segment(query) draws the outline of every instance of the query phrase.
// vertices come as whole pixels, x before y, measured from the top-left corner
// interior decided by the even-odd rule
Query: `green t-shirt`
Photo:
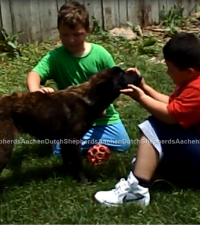
[[[51,51],[46,55],[42,59],[36,66],[33,70],[39,74],[41,78],[43,85],[48,79],[53,79],[57,85],[57,89],[61,90],[71,85],[77,85],[87,80],[95,73],[101,70],[112,67],[116,65],[110,53],[106,49],[101,46],[97,44],[91,43],[91,50],[86,54],[80,57],[73,56],[63,45]],[[121,121],[120,117],[118,113],[114,107],[112,103],[107,109],[106,113],[103,117],[99,118],[95,121],[94,120],[93,126],[98,126],[117,123]]]

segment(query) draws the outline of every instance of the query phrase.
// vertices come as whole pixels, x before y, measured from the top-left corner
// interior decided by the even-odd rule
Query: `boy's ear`
[[[188,73],[189,75],[193,75],[195,71],[193,68],[188,68],[187,71],[188,69]]]

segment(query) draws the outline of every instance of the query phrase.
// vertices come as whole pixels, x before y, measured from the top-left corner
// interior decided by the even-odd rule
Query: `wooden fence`
[[[14,34],[21,30],[25,33],[20,38],[20,42],[44,41],[50,38],[54,38],[58,37],[57,26],[57,12],[61,5],[68,1],[66,0],[0,0],[0,26],[4,27],[9,34]],[[111,29],[124,24],[128,21],[134,24],[139,24],[145,26],[159,21],[159,13],[164,5],[168,11],[173,6],[176,4],[180,4],[184,6],[184,14],[187,14],[197,12],[199,8],[200,0],[77,0],[77,1],[86,5],[90,13],[90,22],[93,15],[96,18],[101,26],[106,29]]]

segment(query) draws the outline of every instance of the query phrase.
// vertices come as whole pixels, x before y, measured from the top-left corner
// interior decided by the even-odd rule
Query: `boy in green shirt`
[[[47,80],[52,79],[55,81],[59,90],[64,89],[71,85],[77,85],[87,80],[95,73],[101,70],[112,67],[116,65],[110,53],[100,45],[86,42],[85,39],[90,30],[89,23],[89,15],[85,6],[77,2],[71,2],[63,5],[59,10],[57,23],[61,41],[62,41],[62,45],[46,54],[31,72],[27,75],[27,85],[30,92],[39,91],[45,93],[55,91],[49,87],[40,87],[40,84],[44,84]],[[105,145],[114,150],[124,152],[130,147],[130,141],[129,137],[117,111],[116,111],[112,103],[107,109],[105,115],[93,122],[93,125],[82,139],[81,147],[82,151],[86,151],[95,144],[100,143]],[[59,143],[54,146],[54,154],[60,155],[60,146]]]

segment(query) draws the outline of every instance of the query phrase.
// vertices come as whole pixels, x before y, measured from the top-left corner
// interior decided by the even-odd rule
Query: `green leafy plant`
[[[102,27],[100,25],[98,20],[93,16],[92,17],[92,25],[93,23],[91,31],[92,34],[101,34],[103,31]]]
[[[183,15],[184,7],[180,5],[177,6],[175,5],[167,12],[164,5],[163,4],[163,9],[160,13],[160,19],[159,24],[161,25],[168,26],[175,25],[173,26],[178,26],[182,23],[183,19]]]
[[[153,56],[158,56],[161,50],[162,46],[162,43],[161,45],[155,37],[151,35],[147,35],[149,36],[145,36],[138,38],[138,40],[133,43],[133,48],[135,48],[135,52],[139,55]]]
[[[2,40],[0,40],[0,52],[2,53],[6,53],[8,56],[13,57],[18,56],[22,56],[18,43],[19,34],[20,35],[24,33],[24,32],[21,31],[14,35],[9,35],[4,28],[1,28],[0,31],[2,38]]]
[[[165,26],[164,32],[165,30],[166,34],[171,35],[180,31],[180,28],[182,24],[184,19],[183,15],[184,7],[180,5],[177,6],[175,5],[167,12],[164,5],[163,4],[163,9],[160,13],[160,17],[159,22],[160,25]]]

